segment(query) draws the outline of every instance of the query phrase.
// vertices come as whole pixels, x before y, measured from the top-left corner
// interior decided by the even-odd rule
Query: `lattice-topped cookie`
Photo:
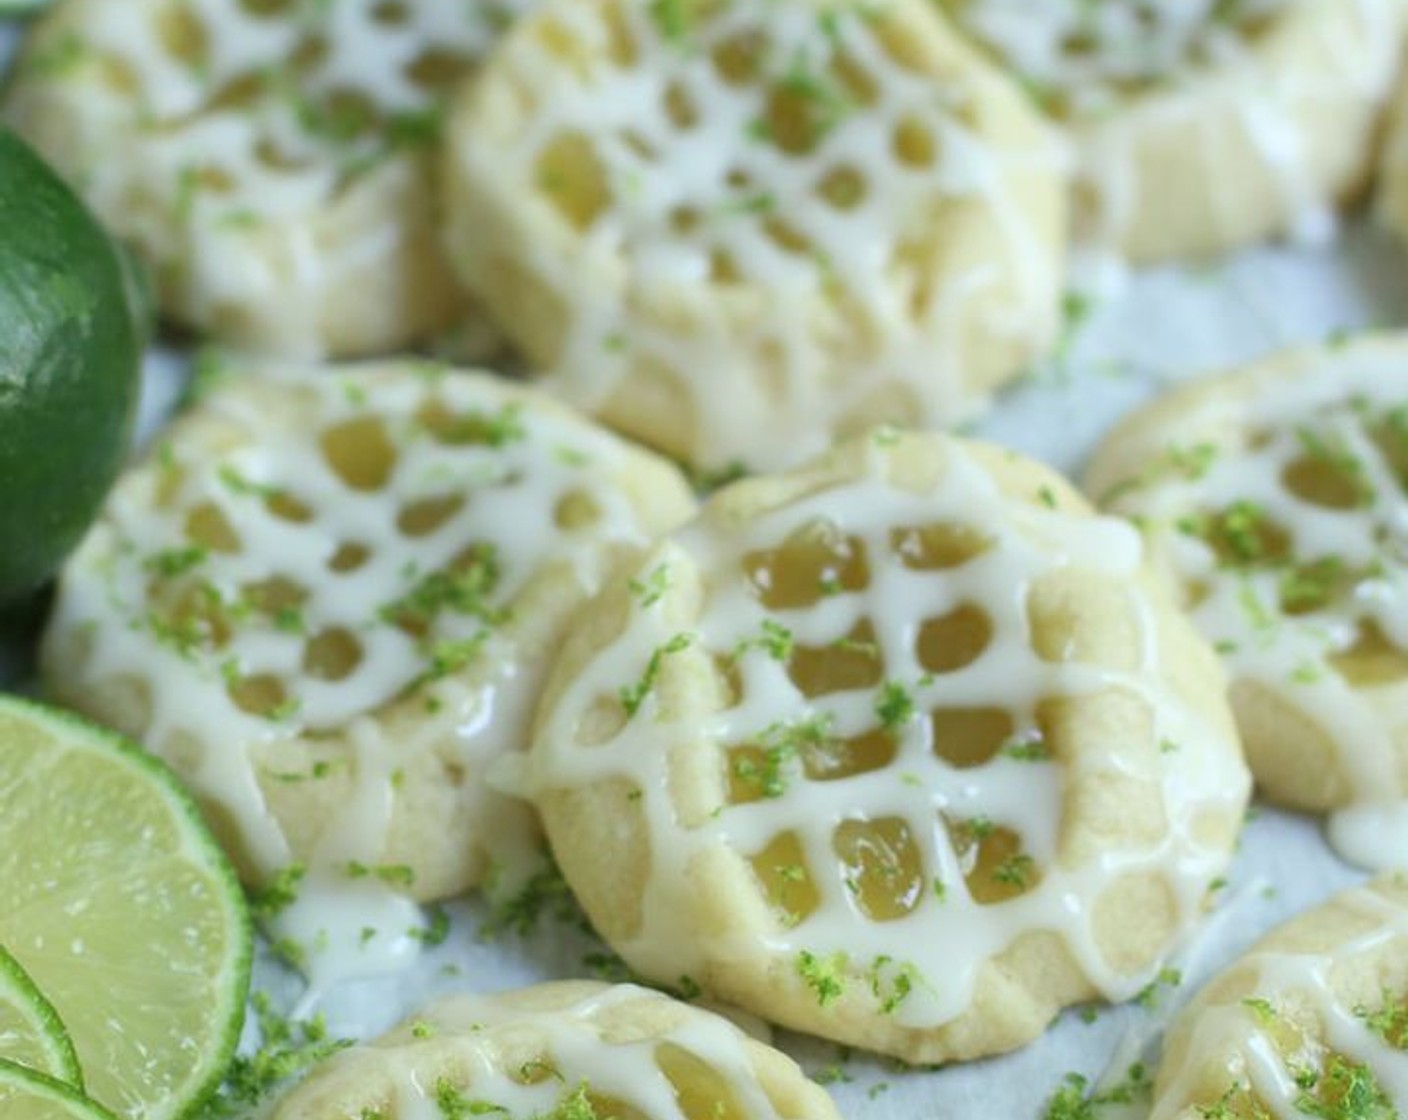
[[[1193,383],[1146,408],[1115,430],[1089,469],[1089,491],[1111,509],[1136,518],[1204,631],[1223,654],[1232,678],[1232,697],[1253,771],[1268,797],[1294,807],[1319,811],[1357,807],[1341,815],[1334,833],[1346,853],[1367,864],[1404,861],[1408,847],[1408,599],[1408,349],[1401,340],[1383,338],[1288,354],[1245,371]]]
[[[1032,95],[1046,108],[1064,117],[1117,110],[1128,95],[1147,92],[1194,69],[1218,65],[1245,51],[1247,42],[1268,29],[1296,0],[1058,0],[1036,7],[1022,0],[943,0],[964,27],[1016,68]]]
[[[552,1120],[839,1120],[825,1092],[808,1080],[789,1057],[749,1037],[722,1017],[638,987],[581,982],[557,982],[491,996],[454,997],[435,1003],[381,1039],[336,1056],[273,1106],[270,1120],[435,1120],[475,1116],[536,1117]]]
[[[487,52],[509,19],[530,7],[525,0],[124,0],[65,0],[31,32],[6,99],[5,116],[68,177],[111,228],[136,244],[156,269],[163,305],[171,315],[226,340],[301,357],[385,351],[417,340],[465,312],[437,245],[430,163],[440,130],[441,104],[450,86]]]
[[[1282,1117],[1320,1117],[1326,1120],[1387,1120],[1408,1113],[1408,881],[1394,875],[1342,894],[1272,932],[1217,978],[1178,1016],[1167,1037],[1150,1120],[1271,1120]]]
[[[1268,236],[1290,232],[1317,238],[1332,228],[1332,207],[1363,184],[1373,152],[1376,125],[1399,62],[1405,9],[1395,0],[1092,0],[941,0],[941,5],[1019,76],[1044,108],[1069,128],[1078,162],[1077,223],[1080,239],[1120,250],[1136,261],[1217,252]]]
[[[644,975],[675,984],[683,973],[707,991],[780,1023],[917,1061],[961,1059],[1009,1049],[1037,1035],[1062,1006],[1087,998],[1131,996],[1198,919],[1209,886],[1225,868],[1249,789],[1215,660],[1144,569],[1138,535],[1117,520],[1097,518],[1063,480],[1038,464],[985,445],[880,431],[792,474],[741,482],[715,496],[699,519],[667,539],[587,609],[547,683],[527,775],[563,871],[602,934]]]
[[[594,590],[606,565],[687,516],[694,504],[677,470],[617,440],[546,398],[479,375],[404,364],[312,370],[240,371],[174,424],[146,461],[125,475],[83,546],[67,566],[43,652],[43,670],[55,696],[132,735],[173,764],[195,791],[249,879],[260,882],[293,863],[323,877],[426,899],[453,894],[483,877],[492,845],[496,855],[532,828],[527,807],[490,792],[484,772],[494,757],[523,746],[544,660],[578,604]],[[332,931],[355,940],[360,927]]]
[[[1018,93],[965,46],[924,0],[782,0],[766,4],[705,0],[555,0],[515,28],[451,112],[447,204],[454,261],[509,334],[567,398],[644,440],[711,468],[736,460],[775,467],[823,451],[833,435],[883,420],[954,422],[1015,373],[1053,337],[1064,207],[1052,147]]]

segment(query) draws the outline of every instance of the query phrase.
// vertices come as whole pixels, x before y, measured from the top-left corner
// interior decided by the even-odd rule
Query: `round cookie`
[[[1216,660],[1145,569],[1138,535],[1117,520],[1097,517],[1068,484],[1043,466],[992,446],[881,429],[794,473],[740,482],[717,494],[698,517],[615,578],[581,617],[549,678],[535,726],[527,778],[561,868],[597,928],[640,974],[673,984],[685,976],[714,996],[789,1027],[921,1062],[971,1058],[1011,1049],[1036,1036],[1065,1004],[1133,995],[1196,923],[1229,857],[1249,791]]]
[[[489,50],[507,20],[529,7],[529,0],[337,0],[333,3],[267,0],[61,0],[30,33],[7,91],[3,116],[59,169],[107,224],[152,265],[163,310],[183,323],[242,347],[303,358],[370,354],[402,348],[469,316],[439,247],[432,167],[446,92]]]
[[[1267,797],[1284,805],[1320,812],[1350,808],[1332,832],[1348,856],[1367,863],[1408,858],[1408,621],[1403,591],[1408,574],[1404,527],[1408,512],[1408,343],[1386,336],[1284,354],[1239,372],[1195,381],[1163,397],[1122,423],[1098,451],[1088,470],[1087,488],[1106,508],[1138,520],[1161,566],[1177,584],[1199,627],[1223,654],[1232,682],[1232,697],[1250,765]],[[1385,844],[1382,827],[1397,817],[1397,840]]]
[[[566,981],[490,996],[454,997],[437,1002],[379,1040],[334,1056],[273,1106],[268,1120],[345,1120],[350,1117],[396,1120],[490,1115],[568,1120],[585,1117],[667,1120],[840,1120],[832,1101],[786,1055],[751,1038],[722,1017],[636,986]]]
[[[497,794],[485,780],[494,759],[524,747],[544,661],[609,565],[690,515],[694,502],[678,471],[537,394],[488,377],[424,364],[398,363],[321,369],[255,369],[224,380],[168,429],[151,455],[121,478],[99,521],[65,569],[42,649],[42,671],[52,696],[138,739],[174,767],[195,792],[247,881],[259,884],[304,872],[323,887],[431,899],[452,895],[527,855],[536,831],[528,805]]]
[[[827,449],[833,438],[884,421],[941,424],[962,420],[1052,341],[1057,320],[1064,210],[1054,146],[1015,88],[962,42],[926,0],[782,0],[765,4],[695,1],[551,0],[513,30],[450,112],[446,202],[451,255],[464,280],[559,394],[623,431],[704,468],[786,466]]]
[[[1406,8],[1395,0],[1238,0],[1053,0],[1035,6],[1023,0],[941,0],[968,31],[1022,78],[1040,104],[1068,129],[1076,162],[1076,229],[1078,241],[1117,251],[1136,263],[1220,252],[1274,235],[1325,236],[1332,227],[1332,208],[1364,186],[1373,154],[1378,120],[1399,66]]]
[[[1313,1116],[1336,1120],[1387,1119],[1408,1112],[1408,880],[1394,875],[1342,894],[1273,931],[1213,981],[1179,1015],[1168,1032],[1155,1089],[1151,1120],[1195,1120],[1216,1117],[1268,1120],[1272,1117]]]

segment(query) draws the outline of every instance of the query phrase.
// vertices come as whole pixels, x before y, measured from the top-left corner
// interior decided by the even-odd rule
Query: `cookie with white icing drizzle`
[[[458,892],[523,854],[511,845],[536,836],[528,806],[496,794],[484,782],[493,759],[524,746],[545,658],[609,564],[690,515],[694,501],[678,471],[534,392],[485,376],[406,362],[380,365],[239,370],[173,424],[146,460],[125,474],[65,572],[41,654],[45,680],[54,697],[130,734],[172,764],[193,789],[248,882],[266,882],[289,866],[306,868],[305,894],[315,880],[330,909],[307,915],[355,942],[364,922],[343,929],[335,907],[355,895],[434,899]]]
[[[530,7],[529,0],[337,0],[333,3],[287,0],[63,0],[31,31],[6,96],[3,116],[47,156],[113,230],[136,246],[153,266],[162,306],[169,315],[229,343],[302,358],[381,353],[414,343],[458,320],[472,320],[438,246],[432,169],[444,100],[451,86],[479,62],[510,19]]]
[[[1408,858],[1408,461],[1408,341],[1388,336],[1287,353],[1241,371],[1199,380],[1178,389],[1128,419],[1110,435],[1087,471],[1088,491],[1111,510],[1138,519],[1161,565],[1176,582],[1198,625],[1223,654],[1249,762],[1266,796],[1284,805],[1319,812],[1338,810],[1330,835],[1344,855],[1368,866],[1402,865]]]
[[[1038,464],[989,445],[881,429],[794,473],[740,482],[715,495],[698,518],[631,565],[584,611],[547,683],[525,774],[563,872],[599,930],[639,973],[672,984],[684,976],[718,998],[790,1027],[917,1061],[963,1059],[1008,1050],[1038,1035],[1061,1007],[1084,999],[1131,997],[1201,917],[1209,887],[1225,869],[1249,791],[1216,659],[1146,569],[1139,536],[1120,520],[1098,517],[1063,479]]]
[[[1150,1120],[1195,1120],[1202,1118],[1277,1120],[1311,1116],[1334,1120],[1386,1120],[1408,1113],[1408,881],[1395,874],[1346,892],[1276,929],[1213,981],[1181,1012],[1168,1032]]]
[[[431,1120],[482,1115],[557,1120],[587,1117],[621,1120],[840,1120],[831,1101],[786,1055],[748,1036],[722,1017],[636,986],[567,980],[489,996],[458,996],[436,1002],[379,1040],[334,1056],[273,1106],[269,1120]]]
[[[505,330],[562,396],[637,438],[704,467],[790,465],[825,450],[832,438],[885,420],[939,425],[962,419],[1052,340],[1056,318],[1064,208],[1053,144],[1016,89],[961,40],[925,0],[781,0],[765,4],[703,0],[552,0],[511,32],[449,116],[446,208],[453,261]]]
[[[970,33],[1019,75],[1041,105],[1068,129],[1076,162],[1077,239],[1122,253],[1134,262],[1216,253],[1277,234],[1322,239],[1333,229],[1333,208],[1364,185],[1375,148],[1376,128],[1399,63],[1406,9],[1396,0],[1050,0],[941,0]]]

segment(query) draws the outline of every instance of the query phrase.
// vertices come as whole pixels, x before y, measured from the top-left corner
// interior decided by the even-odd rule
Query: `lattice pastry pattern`
[[[1071,141],[1076,164],[1075,225],[1079,242],[1141,261],[1214,254],[1275,235],[1322,241],[1335,229],[1335,207],[1361,189],[1377,148],[1378,123],[1398,70],[1407,8],[1393,0],[1097,0],[1062,0],[1033,6],[1020,0],[941,0],[945,10],[1019,77],[1048,113],[1064,125]]]
[[[200,797],[249,880],[262,881],[294,862],[333,879],[375,877],[416,898],[444,897],[470,885],[513,851],[507,844],[533,835],[528,809],[489,790],[484,776],[494,758],[523,746],[545,656],[612,560],[688,516],[694,503],[678,471],[618,441],[551,401],[485,376],[405,363],[381,366],[238,371],[174,424],[152,455],[123,478],[92,533],[67,567],[43,651],[44,672],[54,695],[137,738],[172,763]]]
[[[965,28],[1018,71],[1043,106],[1061,116],[1109,111],[1127,97],[1168,82],[1185,79],[1190,70],[1225,63],[1246,52],[1247,46],[1296,0],[1236,0],[1231,4],[1217,0],[1057,0],[1036,8],[1019,0],[943,0],[943,4]]]
[[[641,973],[667,983],[690,982],[779,1023],[919,1061],[967,1058],[1008,1049],[1036,1036],[1062,1005],[1095,996],[1128,997],[1197,920],[1209,886],[1225,866],[1248,786],[1213,658],[1146,575],[1136,534],[1116,521],[1094,518],[1069,486],[1041,466],[982,445],[880,432],[793,474],[741,483],[716,496],[699,519],[665,541],[589,607],[552,674],[537,723],[528,777],[562,868],[598,928]]]
[[[1089,488],[1109,509],[1137,518],[1162,565],[1177,582],[1197,624],[1222,653],[1232,678],[1232,695],[1252,768],[1267,796],[1294,807],[1319,811],[1357,807],[1380,824],[1401,813],[1408,786],[1408,521],[1408,386],[1402,341],[1385,337],[1285,355],[1248,370],[1199,381],[1158,401],[1114,431],[1090,468]],[[1394,859],[1399,844],[1381,832],[1367,844],[1353,845],[1362,861]]]
[[[807,1079],[792,1060],[747,1036],[719,1016],[635,986],[560,981],[498,995],[454,997],[432,1005],[383,1038],[335,1057],[274,1106],[270,1120],[333,1120],[374,1115],[379,1120],[442,1120],[447,1116],[596,1116],[627,1120],[840,1120],[825,1092]]]
[[[442,103],[452,85],[476,65],[528,0],[335,0],[64,0],[31,32],[6,101],[5,116],[65,174],[113,229],[133,242],[155,266],[164,305],[172,315],[230,341],[303,357],[384,351],[407,344],[465,314],[437,244],[430,160],[439,136]]]
[[[1190,1120],[1212,1116],[1266,1118],[1274,1116],[1391,1117],[1408,1110],[1408,881],[1393,875],[1344,893],[1272,932],[1212,982],[1173,1022],[1166,1041],[1150,1120]]]
[[[984,64],[920,0],[888,0],[879,4],[792,0],[762,5],[694,0],[648,5],[616,0],[556,0],[515,29],[450,114],[447,207],[453,258],[467,282],[561,394],[647,442],[712,468],[737,460],[771,466],[824,450],[832,435],[884,419],[936,422],[958,420],[1049,342],[1055,322],[1062,222],[1061,187],[1047,139],[1016,91]]]

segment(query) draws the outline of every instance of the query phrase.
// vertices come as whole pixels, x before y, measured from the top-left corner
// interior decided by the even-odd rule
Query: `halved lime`
[[[81,1075],[71,1039],[61,1018],[14,957],[0,945],[0,1059],[6,1059],[48,1075],[78,1088],[82,1087]]]
[[[154,1120],[175,1118],[210,1091],[227,1065],[237,1041],[248,987],[251,936],[247,911],[233,871],[203,823],[198,810],[163,765],[119,738],[64,713],[10,697],[0,697],[0,938],[68,1025],[90,1096],[121,1116]]]
[[[88,1098],[71,1086],[13,1062],[0,1058],[0,1114],[8,1120],[117,1120],[113,1114]]]

